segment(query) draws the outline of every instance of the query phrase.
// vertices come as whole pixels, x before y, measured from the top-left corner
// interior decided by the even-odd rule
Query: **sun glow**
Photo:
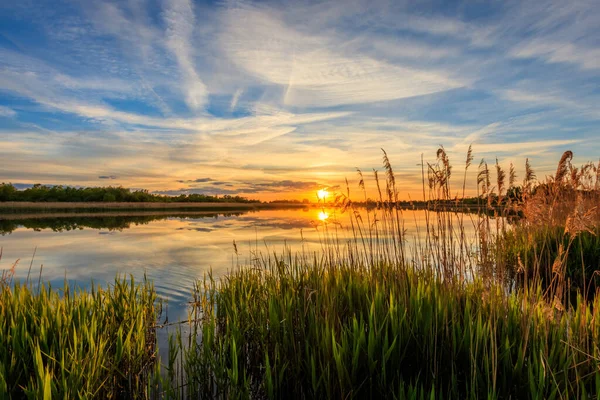
[[[330,214],[324,211],[320,211],[318,215],[318,219],[321,221],[324,221],[328,219]]]
[[[327,190],[323,189],[317,191],[317,196],[319,200],[323,200],[323,201],[327,198],[329,194]]]

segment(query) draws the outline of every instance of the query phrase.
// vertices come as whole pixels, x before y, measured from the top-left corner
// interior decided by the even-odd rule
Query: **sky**
[[[477,164],[482,157],[507,169],[514,162],[520,180],[528,157],[539,179],[552,172],[564,150],[573,150],[575,164],[598,160],[600,153],[600,9],[596,0],[509,1],[292,1],[274,2],[163,0],[80,1],[0,0],[0,182],[12,182],[22,188],[35,183],[80,186],[121,186],[168,194],[192,193],[241,195],[258,199],[313,198],[318,189],[338,190],[348,178],[353,194],[357,188],[357,167],[370,177],[374,169],[382,170],[382,147],[389,154],[401,198],[420,198],[422,153],[426,162],[435,162],[437,148],[443,144],[454,166],[453,187],[459,191],[467,149],[472,143],[475,160],[468,178],[473,191]]]

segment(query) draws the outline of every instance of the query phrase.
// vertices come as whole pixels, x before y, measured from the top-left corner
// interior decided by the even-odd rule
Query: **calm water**
[[[65,278],[73,285],[88,287],[91,281],[103,285],[114,280],[116,274],[131,274],[139,280],[145,275],[153,281],[160,296],[168,300],[170,321],[185,318],[187,304],[195,280],[211,268],[215,276],[223,275],[236,264],[247,262],[257,250],[263,254],[283,251],[286,246],[295,251],[320,251],[324,232],[332,233],[337,229],[342,236],[349,227],[348,215],[336,210],[310,208],[302,210],[268,210],[236,214],[206,213],[163,215],[152,214],[83,216],[26,218],[13,215],[0,216],[0,246],[3,250],[0,269],[9,268],[17,259],[16,279],[25,280],[32,264],[32,280],[37,283],[41,265],[43,280],[61,288]],[[415,242],[418,228],[424,228],[424,211],[410,211],[405,213],[408,243]],[[238,251],[234,251],[234,240]]]

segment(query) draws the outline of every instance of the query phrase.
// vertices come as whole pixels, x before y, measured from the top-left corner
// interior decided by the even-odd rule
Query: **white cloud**
[[[235,109],[236,107],[240,98],[243,93],[244,90],[243,89],[239,89],[237,90],[236,90],[232,97],[232,99],[230,105],[230,111],[236,110]]]
[[[223,30],[220,36],[220,42],[225,53],[240,68],[264,82],[280,85],[286,88],[284,104],[292,106],[332,106],[342,104],[368,103],[424,95],[463,86],[465,82],[460,82],[442,73],[395,65],[360,54],[345,54],[337,49],[341,47],[330,37],[305,34],[286,25],[272,12],[247,7],[228,9],[223,16]]]
[[[363,47],[372,47],[381,57],[396,59],[412,59],[421,61],[428,60],[439,60],[451,57],[455,57],[460,55],[460,49],[447,46],[433,46],[426,42],[421,41],[401,39],[393,37],[386,37],[369,36],[362,40]]]
[[[535,40],[521,44],[512,50],[511,55],[517,58],[534,58],[539,57],[543,58],[550,63],[563,63],[574,64],[584,70],[591,70],[600,69],[600,48],[593,48],[581,46],[568,42],[564,42],[548,41],[540,39]]]
[[[17,115],[17,113],[12,109],[4,106],[0,106],[0,117],[13,117]]]
[[[559,110],[569,110],[571,115],[579,115],[591,119],[600,119],[600,111],[597,106],[597,100],[592,97],[582,95],[576,100],[571,99],[569,93],[564,90],[553,89],[549,88],[543,89],[535,88],[529,89],[525,87],[519,87],[514,89],[507,89],[498,91],[499,96],[510,101],[525,104],[531,106],[547,106],[555,108]]]
[[[166,25],[167,46],[175,56],[179,65],[183,79],[181,83],[186,93],[186,102],[191,109],[196,110],[200,110],[207,101],[208,93],[207,87],[202,81],[196,72],[193,55],[193,48],[191,42],[195,24],[195,18],[193,9],[190,0],[166,0],[163,14]]]

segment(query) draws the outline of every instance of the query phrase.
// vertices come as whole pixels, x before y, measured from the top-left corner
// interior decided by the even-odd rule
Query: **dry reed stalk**
[[[558,164],[557,170],[555,174],[554,181],[560,185],[563,181],[563,180],[566,175],[573,157],[573,153],[569,150],[564,152]]]
[[[499,206],[502,202],[502,198],[504,190],[505,184],[505,173],[504,171],[499,164],[498,158],[496,158],[496,163],[497,181],[498,199],[497,203]]]
[[[529,159],[527,157],[525,165],[525,175],[523,184],[524,194],[530,194],[532,188],[533,182],[536,178],[536,176],[533,170],[530,165]]]
[[[516,180],[516,174],[514,166],[512,162],[510,163],[509,174],[509,188],[513,188]]]

